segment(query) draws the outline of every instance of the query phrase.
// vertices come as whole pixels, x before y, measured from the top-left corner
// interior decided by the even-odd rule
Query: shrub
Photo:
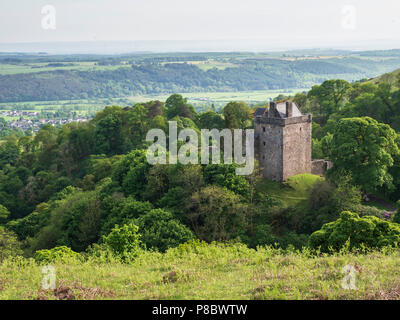
[[[358,205],[355,210],[357,214],[359,214],[360,217],[367,216],[374,216],[381,219],[386,219],[386,217],[384,214],[385,211],[380,210],[375,207],[363,205]]]
[[[157,249],[163,252],[170,248],[175,247],[194,238],[194,236],[190,229],[189,229],[174,218],[170,212],[160,209],[155,209],[140,217],[135,221],[139,228],[141,235],[141,241],[145,244],[148,249]]]
[[[396,224],[371,216],[360,217],[355,213],[345,211],[341,213],[339,220],[323,225],[322,229],[313,233],[310,237],[309,244],[311,248],[320,248],[322,252],[336,251],[341,249],[345,245],[348,240],[350,249],[357,248],[381,248],[387,246],[396,246],[400,241],[400,226]]]
[[[394,216],[393,217],[393,222],[398,223],[400,224],[400,199],[397,203],[397,207],[398,209]]]
[[[103,236],[103,242],[106,246],[110,248],[113,253],[118,256],[124,261],[128,261],[138,256],[140,249],[141,240],[139,240],[140,236],[138,233],[138,227],[133,224],[126,224],[121,227],[117,225],[114,227],[108,236]]]
[[[73,261],[80,261],[82,257],[79,253],[75,252],[70,248],[65,246],[61,246],[48,250],[39,250],[35,252],[34,257],[35,261],[39,262],[40,263],[52,263],[55,261],[60,261],[64,262]]]
[[[17,237],[14,233],[1,226],[0,227],[0,262],[9,257],[14,256],[21,255],[22,253],[21,247],[19,241],[18,243]]]

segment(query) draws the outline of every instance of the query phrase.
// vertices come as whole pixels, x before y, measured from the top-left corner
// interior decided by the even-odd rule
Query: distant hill
[[[327,52],[294,52],[289,51],[284,53],[199,53],[153,54],[100,56],[92,55],[65,55],[61,56],[51,55],[4,55],[0,57],[0,102],[46,101],[109,98],[117,98],[145,94],[169,94],[177,92],[214,92],[292,89],[299,88],[308,88],[329,79],[341,79],[352,81],[374,77],[400,67],[400,53],[396,51],[367,53]]]
[[[374,78],[370,80],[372,82],[376,84],[378,84],[381,82],[385,82],[390,83],[397,87],[399,87],[400,77],[400,69],[398,69],[392,72],[386,73],[380,76]]]

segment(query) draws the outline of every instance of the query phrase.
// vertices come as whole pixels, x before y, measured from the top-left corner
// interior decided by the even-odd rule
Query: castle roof
[[[259,117],[264,115],[267,109],[265,108],[257,108],[254,114],[254,117]]]
[[[276,110],[278,111],[279,115],[281,118],[285,118],[287,117],[286,114],[287,111],[286,106],[286,102],[281,102],[283,103],[277,103],[276,106]],[[303,115],[300,111],[297,105],[293,101],[292,106],[293,106],[292,117],[299,117]]]
[[[286,118],[295,117],[299,117],[303,116],[296,103],[292,102],[284,102],[276,103],[272,102],[269,109],[265,108],[257,108],[254,114],[254,117],[282,118],[282,119]],[[288,111],[288,108],[290,108],[290,111]]]

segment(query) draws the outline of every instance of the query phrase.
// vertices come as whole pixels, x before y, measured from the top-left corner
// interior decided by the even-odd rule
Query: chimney
[[[270,102],[269,118],[270,117],[274,117],[272,118],[276,117],[277,110],[276,107],[276,103],[274,102]]]
[[[288,118],[293,117],[293,103],[288,101],[286,101],[286,117]]]

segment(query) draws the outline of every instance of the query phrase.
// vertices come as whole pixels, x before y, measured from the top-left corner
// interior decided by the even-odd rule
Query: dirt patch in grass
[[[109,297],[111,298],[115,296],[115,293],[111,290],[106,290],[99,288],[85,287],[80,284],[76,282],[69,286],[62,281],[60,281],[58,287],[53,290],[47,290],[41,289],[37,292],[37,296],[33,299],[38,300],[93,300],[97,299],[101,297]]]
[[[171,283],[175,283],[179,281],[189,281],[193,276],[193,274],[191,272],[182,270],[175,270],[177,271],[172,271],[164,275],[163,274],[162,282],[165,284]]]
[[[387,287],[389,288],[384,289],[380,289],[372,294],[367,295],[366,298],[368,300],[400,300],[400,282],[395,283],[397,284]]]

